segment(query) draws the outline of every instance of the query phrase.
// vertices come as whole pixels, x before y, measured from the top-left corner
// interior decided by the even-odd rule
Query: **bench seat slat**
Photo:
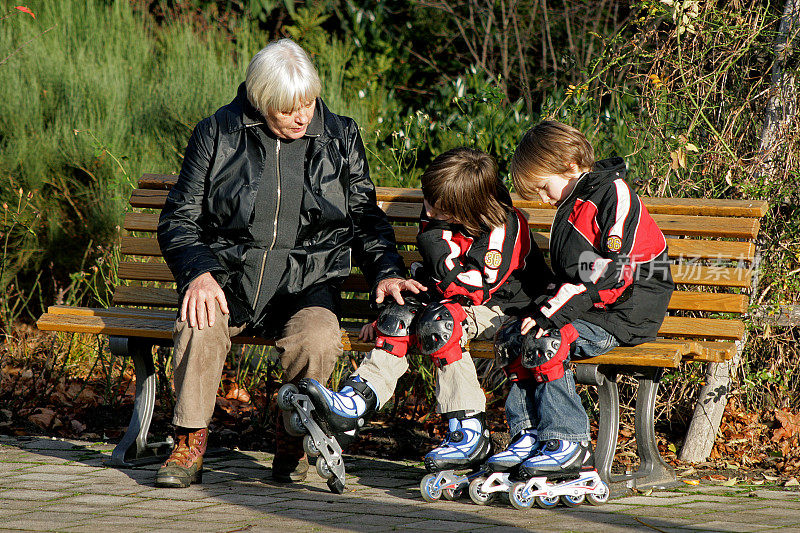
[[[79,308],[67,306],[50,306],[37,324],[40,329],[47,331],[69,331],[113,335],[153,336],[158,339],[170,340],[176,312],[125,308]],[[639,353],[649,357],[666,353],[677,353],[685,360],[719,362],[730,358],[735,351],[735,344],[703,341],[685,341],[670,339],[661,339],[633,348],[626,347],[616,349],[602,360],[607,364],[639,364],[630,362],[631,354]],[[374,344],[357,340],[358,327],[348,327],[349,337],[344,338],[346,350],[369,351]],[[470,346],[471,352],[475,357],[493,357],[491,343],[484,341],[473,341]],[[237,342],[252,342],[271,344],[267,340],[241,337]],[[614,360],[610,356],[620,356],[628,358],[623,362]],[[599,358],[593,358],[591,362],[601,362]]]
[[[651,213],[670,213],[674,214],[746,217],[755,217],[759,218],[766,214],[768,206],[766,201],[758,200],[716,200],[711,201],[704,199],[667,198],[641,197],[643,201]],[[376,187],[376,196],[379,201],[392,201],[421,202],[423,197],[420,189],[385,187]],[[177,180],[177,175],[153,174],[143,174],[138,183],[139,188],[146,189],[167,190],[173,186]],[[512,198],[516,206],[537,208],[546,207],[546,204],[536,201],[523,200],[517,193],[512,193]]]
[[[666,337],[688,337],[708,339],[735,340],[741,338],[744,332],[744,324],[740,320],[699,318],[666,317],[658,333]],[[151,305],[161,307],[177,307],[177,295],[174,290],[170,289],[143,287],[124,287],[117,287],[114,297],[114,303],[120,305]],[[343,300],[343,316],[350,318],[368,319],[374,316],[368,300]]]
[[[58,331],[123,336],[144,337],[156,340],[167,341],[171,340],[173,321],[129,316],[101,316],[96,314],[52,313],[48,312],[42,315],[36,325],[43,331]],[[651,343],[634,348],[618,348],[607,354],[576,363],[589,362],[593,364],[619,364],[643,366],[655,366],[673,368],[677,367],[686,350],[681,344]],[[356,331],[343,330],[342,339],[345,350],[368,351],[374,345],[357,340]],[[478,342],[470,347],[475,357],[494,358],[490,342]],[[235,343],[260,344],[272,345],[273,341],[266,339],[239,336],[231,340]]]

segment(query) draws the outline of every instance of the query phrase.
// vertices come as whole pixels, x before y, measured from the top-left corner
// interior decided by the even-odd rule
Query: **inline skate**
[[[459,498],[467,487],[472,479],[483,474],[481,466],[491,452],[491,443],[488,430],[485,426],[485,413],[477,413],[468,415],[462,411],[444,414],[448,421],[448,433],[442,444],[427,454],[424,461],[429,474],[424,477],[419,485],[424,501],[432,502],[442,498],[453,500]]]
[[[331,491],[342,494],[345,484],[345,472],[342,454],[342,444],[346,444],[355,438],[357,431],[365,422],[365,418],[377,409],[377,397],[367,383],[358,376],[353,376],[344,382],[342,389],[337,393],[326,388],[314,379],[304,378],[295,386],[291,384],[284,385],[278,392],[278,405],[284,412],[287,432],[296,436],[305,435],[303,442],[304,449],[309,457],[317,457],[316,466],[318,474],[326,480]]]
[[[515,479],[519,480],[519,468],[521,464],[535,453],[539,445],[536,430],[528,429],[520,432],[507,449],[492,456],[486,462],[483,469],[485,473],[473,478],[469,484],[469,495],[472,501],[479,505],[485,505],[495,500],[500,493],[508,493]]]
[[[560,440],[550,440],[543,443],[536,454],[525,461],[520,467],[520,474],[528,479],[512,483],[509,492],[509,500],[512,506],[518,509],[529,509],[535,504],[544,509],[555,507],[560,502],[567,506],[575,507],[586,501],[593,505],[605,504],[611,494],[607,484],[602,481],[592,463],[592,457],[588,442],[572,442]]]

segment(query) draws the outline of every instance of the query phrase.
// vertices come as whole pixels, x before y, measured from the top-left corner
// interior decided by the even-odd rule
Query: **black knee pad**
[[[429,304],[418,317],[417,330],[418,341],[421,353],[431,356],[437,367],[443,366],[459,360],[462,356],[461,339],[463,335],[463,323],[466,318],[466,313],[460,304],[448,301]]]
[[[416,343],[416,317],[425,305],[407,297],[403,306],[394,301],[383,307],[374,325],[377,331],[376,342],[376,347],[382,349],[399,357],[405,356],[409,347]]]
[[[521,356],[522,350],[523,336],[521,332],[521,319],[515,317],[506,321],[496,332],[493,346],[495,355],[495,360],[498,367],[506,367]]]
[[[532,371],[522,365],[522,350],[524,337],[521,332],[521,327],[522,321],[518,318],[512,318],[504,323],[495,334],[494,346],[495,359],[496,365],[502,369],[510,381],[522,381],[533,377]]]
[[[525,335],[523,340],[521,361],[523,367],[531,369],[534,378],[538,382],[549,382],[562,377],[568,364],[572,344],[578,337],[577,331],[570,323],[560,329],[547,330],[541,337],[536,338],[532,335]]]

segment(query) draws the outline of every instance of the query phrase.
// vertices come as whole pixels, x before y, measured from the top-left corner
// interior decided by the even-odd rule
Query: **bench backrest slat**
[[[761,218],[767,213],[767,203],[759,200],[747,200],[670,198],[644,197],[642,199],[650,212],[654,214],[670,213],[677,214]],[[419,189],[386,187],[376,187],[376,196],[379,201],[389,201],[422,202],[422,194]],[[177,175],[153,174],[144,174],[137,184],[140,189],[168,190],[177,182]],[[525,200],[512,192],[513,203],[519,207],[530,207],[535,208],[550,207],[540,202]]]

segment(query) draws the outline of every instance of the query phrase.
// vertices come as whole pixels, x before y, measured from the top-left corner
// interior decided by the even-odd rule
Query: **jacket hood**
[[[627,171],[627,165],[625,161],[622,157],[614,157],[602,160],[596,162],[591,172],[587,173],[584,180],[588,183],[598,184],[615,180],[619,178],[624,178]]]

